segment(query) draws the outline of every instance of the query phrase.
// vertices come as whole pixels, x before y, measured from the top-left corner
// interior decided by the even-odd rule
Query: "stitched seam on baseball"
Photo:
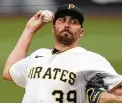
[[[52,20],[52,13],[49,11],[48,10],[44,10],[43,13],[45,14],[44,21],[44,22],[48,22]],[[50,13],[51,13],[51,14],[50,15]]]

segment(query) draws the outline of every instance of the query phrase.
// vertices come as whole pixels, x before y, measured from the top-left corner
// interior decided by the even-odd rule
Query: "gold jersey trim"
[[[117,87],[122,86],[122,80],[121,82],[113,87],[113,88],[108,91],[109,93],[116,89]]]

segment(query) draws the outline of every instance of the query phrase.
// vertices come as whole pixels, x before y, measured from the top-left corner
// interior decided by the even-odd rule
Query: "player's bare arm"
[[[101,95],[99,101],[99,103],[121,103],[122,101],[122,89],[121,82],[119,85],[111,90],[109,90],[107,94],[107,92],[105,92],[102,94]]]
[[[45,23],[43,21],[44,15],[41,15],[42,11],[38,11],[28,22],[24,30],[17,43],[15,47],[11,53],[10,54],[5,64],[4,70],[3,71],[3,75],[2,75],[4,79],[12,81],[10,80],[12,80],[9,74],[9,70],[12,65],[23,58],[26,57],[26,56],[28,52],[29,47],[31,43],[33,37],[36,31],[40,29]]]
[[[121,88],[121,92],[118,93],[118,94],[115,93],[107,93],[107,92],[105,92],[101,94],[100,98],[99,98],[99,101],[98,101],[99,103],[121,103],[122,102],[122,95],[120,95],[120,93],[122,93],[122,88]],[[120,89],[116,88],[115,91],[120,90]],[[118,95],[119,94],[119,95]]]

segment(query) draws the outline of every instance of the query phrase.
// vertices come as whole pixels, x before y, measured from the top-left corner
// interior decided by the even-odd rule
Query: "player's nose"
[[[65,22],[65,29],[70,29],[70,21],[67,19]]]

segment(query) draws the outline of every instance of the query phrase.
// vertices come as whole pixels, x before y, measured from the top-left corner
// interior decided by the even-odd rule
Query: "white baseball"
[[[53,12],[52,12],[48,10],[44,10],[43,12],[42,10],[42,15],[44,15],[43,21],[46,22],[50,22],[53,18]]]

